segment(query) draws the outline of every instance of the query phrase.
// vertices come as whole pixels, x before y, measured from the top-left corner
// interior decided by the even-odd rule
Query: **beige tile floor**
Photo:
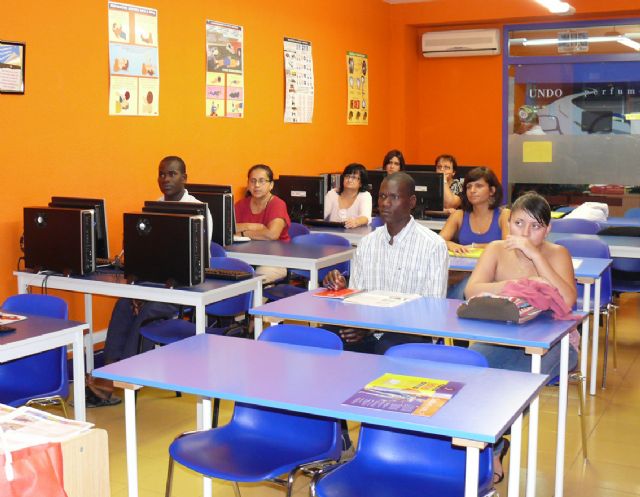
[[[621,297],[618,315],[618,366],[615,370],[610,357],[607,390],[598,389],[597,396],[587,398],[586,409],[589,457],[588,462],[582,462],[579,421],[577,414],[577,389],[570,386],[567,428],[565,492],[566,497],[623,497],[640,496],[640,297],[628,294]],[[174,436],[183,431],[195,429],[195,398],[190,396],[175,398],[174,393],[144,388],[139,397],[137,409],[139,460],[139,481],[140,495],[144,497],[158,497],[164,495],[167,464],[167,448]],[[119,406],[88,410],[88,419],[109,432],[111,496],[116,497],[127,497],[127,483],[124,432],[124,407]],[[537,476],[538,496],[553,496],[555,464],[554,460],[557,410],[557,388],[545,388],[541,401],[538,470]],[[202,494],[201,480],[196,474],[177,466],[173,495],[177,497],[197,496]],[[267,484],[241,486],[243,496],[283,496],[283,490]],[[227,483],[214,481],[214,495],[224,497],[233,495],[232,487]],[[230,416],[231,404],[223,402],[222,423]],[[303,485],[295,494],[300,497],[308,494]],[[497,487],[506,496],[506,480]],[[351,428],[353,438],[357,436],[357,426]]]

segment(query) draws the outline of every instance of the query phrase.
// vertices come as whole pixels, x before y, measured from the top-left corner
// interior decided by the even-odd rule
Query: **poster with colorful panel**
[[[285,91],[285,102],[284,123],[312,123],[314,107],[314,79],[312,49],[311,42],[284,37]]]
[[[114,2],[108,2],[109,62],[110,79],[109,96],[109,114],[120,116],[157,116],[159,112],[159,70],[157,10],[149,8]]]
[[[369,74],[368,59],[367,55],[354,52],[347,52],[346,60],[347,64],[347,125],[368,125],[369,107],[368,84]]]
[[[206,116],[213,117],[243,118],[244,113],[244,86],[243,63],[243,27],[216,21],[206,20],[206,54],[207,58],[206,79]]]

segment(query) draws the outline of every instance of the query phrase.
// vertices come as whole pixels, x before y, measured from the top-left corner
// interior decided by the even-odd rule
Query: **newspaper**
[[[12,451],[31,446],[52,442],[61,442],[72,438],[79,434],[89,430],[93,427],[93,423],[83,422],[56,416],[47,412],[24,406],[17,408],[0,404],[0,445],[4,445],[3,449]]]

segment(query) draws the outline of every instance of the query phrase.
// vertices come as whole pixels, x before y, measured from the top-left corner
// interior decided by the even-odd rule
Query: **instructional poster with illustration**
[[[109,55],[110,86],[109,95],[109,114],[124,116],[157,116],[159,112],[159,71],[157,10],[143,7],[113,2],[108,2]]]
[[[206,115],[210,117],[219,117],[242,118],[244,114],[244,87],[243,64],[243,27],[210,20],[206,20],[206,52],[207,58],[206,81]]]
[[[347,93],[348,97],[347,102],[347,125],[368,125],[369,106],[368,85],[369,74],[368,59],[367,55],[354,52],[347,52]]]
[[[284,37],[285,90],[285,102],[284,123],[312,123],[314,103],[314,83],[312,49],[311,42]]]

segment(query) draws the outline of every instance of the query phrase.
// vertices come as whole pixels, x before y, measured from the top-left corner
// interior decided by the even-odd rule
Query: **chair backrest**
[[[310,230],[305,226],[302,224],[294,222],[293,221],[289,227],[289,235],[292,239],[298,236],[310,234]]]
[[[632,218],[640,217],[640,207],[635,207],[637,208],[630,208],[625,211],[624,216],[625,217],[634,217]]]
[[[298,236],[292,239],[290,243],[305,245],[328,245],[350,247],[351,243],[345,238],[339,235],[328,233],[313,233],[311,234]],[[351,264],[348,261],[325,268],[320,269],[318,272],[318,281],[322,281],[327,274],[334,269],[338,269],[341,273],[348,272]],[[292,270],[293,273],[308,277],[308,271],[298,270]]]
[[[246,427],[246,432],[259,432],[259,436],[268,437],[272,440],[294,440],[295,444],[318,448],[318,452],[326,452],[328,458],[337,459],[340,454],[342,442],[339,422],[333,419],[241,403],[237,402],[235,406],[232,422]],[[260,336],[258,340],[303,345],[315,347],[334,349],[342,349],[342,341],[334,334],[324,329],[305,326],[287,325],[277,325],[266,329]],[[299,374],[312,374],[302,372]]]
[[[356,460],[368,459],[367,465],[377,465],[382,468],[390,464],[402,467],[403,471],[418,474],[438,474],[447,480],[447,495],[464,495],[466,452],[462,447],[453,446],[449,438],[423,434],[391,428],[373,426],[363,423],[360,433]],[[404,344],[389,348],[384,355],[453,363],[486,366],[486,360],[480,353],[458,347],[418,343],[419,344]],[[492,486],[493,474],[493,449],[489,446],[480,452],[479,495]]]
[[[373,217],[370,224],[373,229],[374,227],[374,229],[379,227],[384,226],[384,222],[381,217],[377,216],[376,216],[374,217]]]
[[[425,343],[408,343],[390,347],[384,354],[389,356],[409,358],[468,365],[483,367],[488,367],[488,362],[486,358],[477,351],[462,347],[454,346],[448,346]]]
[[[291,324],[279,324],[265,329],[258,339],[266,341],[302,345],[338,350],[343,350],[343,342],[336,334],[321,328],[312,328],[308,326]]]
[[[554,241],[559,245],[566,246],[572,257],[611,258],[608,245],[601,241],[596,239],[592,240],[576,239],[561,239]],[[611,269],[609,268],[602,274],[601,281],[601,306],[612,302],[612,284]],[[578,297],[583,294],[583,284],[577,284]],[[593,304],[595,285],[591,285],[591,298],[590,302]]]
[[[219,244],[213,241],[212,240],[210,247],[210,257],[226,257],[226,252],[224,248]]]
[[[562,219],[556,219],[551,221],[551,231],[561,233],[597,234],[600,230],[600,225],[594,221],[583,219],[568,219],[564,218]]]
[[[253,292],[247,292],[247,293],[232,297],[210,304],[206,306],[206,313],[210,315],[221,316],[234,316],[245,312],[251,307],[253,296]],[[212,257],[210,260],[210,267],[213,269],[220,269],[237,270],[249,272],[255,274],[253,267],[241,260],[228,257]]]
[[[43,352],[0,364],[0,402],[16,407],[24,404],[34,398],[58,395],[65,398],[68,394],[68,371],[66,347],[59,348]],[[68,306],[64,300],[55,296],[35,294],[20,294],[8,297],[2,305],[2,309],[8,312],[29,314],[64,319],[68,319]]]

